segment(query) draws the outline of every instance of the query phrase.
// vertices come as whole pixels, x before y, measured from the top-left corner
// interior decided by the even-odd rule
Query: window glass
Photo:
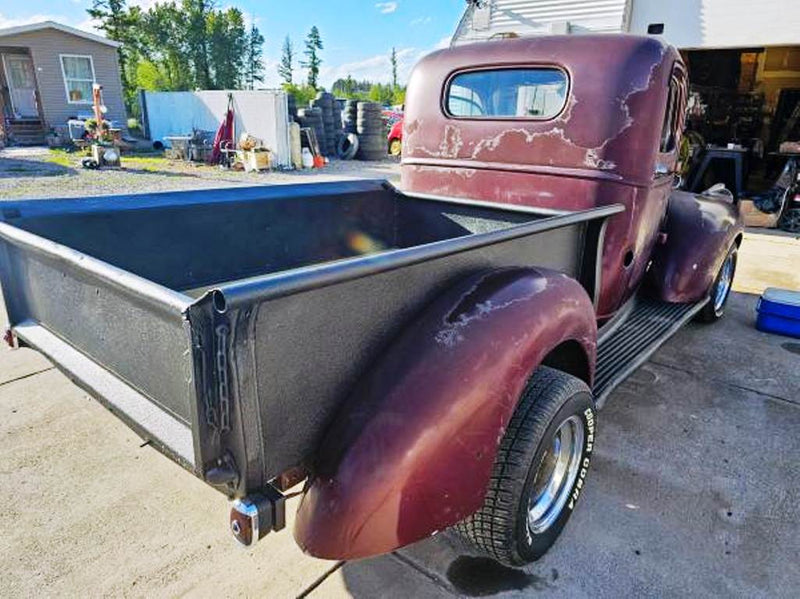
[[[675,122],[677,98],[677,88],[674,79],[669,91],[669,96],[664,120],[662,130],[660,146],[660,152],[663,153],[671,152],[675,147],[674,140],[675,142],[674,126]]]
[[[91,58],[87,56],[61,56],[65,82],[68,98],[70,102],[84,103],[91,103],[92,99],[92,86],[94,82],[92,63]]]
[[[486,70],[462,73],[455,76],[448,87],[446,104],[448,112],[451,116],[473,118],[532,118],[541,119],[552,118],[561,112],[566,102],[568,79],[563,71],[551,68],[516,68],[514,69]]]
[[[676,149],[677,141],[680,133],[679,129],[681,121],[682,113],[685,109],[685,96],[681,93],[683,80],[674,74],[671,80],[668,94],[668,101],[661,134],[660,149],[660,153],[670,153]]]
[[[17,89],[24,89],[34,87],[34,79],[30,61],[27,59],[22,60],[18,59],[11,59],[6,62],[9,69],[9,78],[11,83],[11,87]]]

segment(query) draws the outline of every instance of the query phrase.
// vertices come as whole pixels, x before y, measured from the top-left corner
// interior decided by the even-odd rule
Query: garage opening
[[[689,68],[690,93],[683,149],[685,186],[692,191],[701,191],[721,181],[739,198],[748,223],[754,226],[777,226],[800,233],[800,76],[800,45],[727,49],[683,50],[682,54]]]

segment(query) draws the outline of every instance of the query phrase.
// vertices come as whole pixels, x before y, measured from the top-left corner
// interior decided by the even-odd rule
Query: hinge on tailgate
[[[227,325],[218,325],[215,330],[216,334],[215,353],[215,359],[217,379],[217,385],[219,404],[219,424],[221,433],[229,430],[230,424],[230,395],[228,375],[228,352],[227,348],[229,329]]]

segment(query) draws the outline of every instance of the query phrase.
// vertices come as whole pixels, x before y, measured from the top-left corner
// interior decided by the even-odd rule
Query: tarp
[[[194,129],[217,131],[227,112],[229,94],[233,94],[233,105],[235,117],[235,130],[237,138],[245,132],[259,139],[272,151],[274,163],[283,166],[291,166],[288,121],[288,107],[286,93],[278,90],[233,91],[214,90],[190,92],[143,92],[141,96],[144,124],[151,140],[158,140],[169,146],[166,136],[189,135]]]

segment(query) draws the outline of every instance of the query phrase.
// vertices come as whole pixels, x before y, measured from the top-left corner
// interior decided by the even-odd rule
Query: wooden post
[[[93,103],[93,109],[97,127],[95,133],[95,137],[98,142],[101,138],[102,134],[103,114],[101,109],[102,101],[102,87],[100,84],[94,83],[92,87]]]

